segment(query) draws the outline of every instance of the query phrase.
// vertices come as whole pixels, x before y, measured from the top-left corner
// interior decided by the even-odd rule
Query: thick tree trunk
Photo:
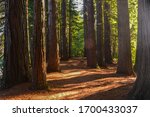
[[[86,50],[87,38],[88,34],[87,33],[88,26],[87,28],[87,0],[83,0],[83,6],[84,20],[84,57],[86,57]]]
[[[45,7],[44,9],[45,4],[45,0],[34,0],[34,30],[33,47],[33,67],[32,65],[33,70],[31,71],[33,71],[32,76],[33,74],[32,79],[32,88],[35,89],[42,89],[46,88],[46,67],[44,53],[45,55],[44,50],[44,46],[43,48],[44,43],[43,42],[45,38],[44,39],[45,33],[45,28],[44,30],[45,22]]]
[[[97,61],[99,66],[101,67],[105,67],[105,63],[104,52],[104,45],[103,30],[103,22],[102,17],[103,19],[102,10],[103,12],[102,6],[103,0],[97,0],[96,4],[97,16]]]
[[[96,68],[97,64],[96,51],[96,41],[95,36],[94,21],[95,23],[94,14],[94,9],[93,0],[87,0],[87,5],[88,21],[88,33],[87,44],[86,48],[87,60],[87,66],[91,68]]]
[[[139,3],[138,10],[138,34],[137,51],[137,62],[136,66],[137,70],[137,79],[133,88],[129,95],[130,97],[130,99],[150,99],[150,20],[149,22],[150,16],[150,1],[148,0],[139,0],[138,5]]]
[[[104,50],[105,54],[105,63],[110,64],[112,64],[112,60],[111,49],[111,36],[110,38],[111,34],[110,21],[110,17],[109,19],[110,15],[110,7],[109,3],[105,0],[104,5],[104,48],[105,52]]]
[[[6,0],[6,13],[5,32],[5,40],[4,59],[4,76],[5,84],[4,88],[10,87],[16,84],[24,82],[28,80],[29,78],[29,67],[28,60],[29,62],[28,49],[28,42],[25,32],[26,32],[25,23],[26,22],[24,18],[25,14],[24,13],[25,8],[24,0],[20,0],[16,2],[13,0]]]
[[[128,0],[118,0],[118,34],[119,42],[118,46],[119,44],[118,63],[117,73],[123,74],[130,75],[133,73],[132,68],[131,52],[130,37],[129,19],[128,2]]]
[[[50,72],[55,72],[60,71],[59,62],[58,44],[56,28],[56,1],[54,0],[48,0],[48,10],[49,14],[48,19],[48,41],[47,41],[49,46],[47,46],[47,70],[48,74]]]
[[[66,0],[62,0],[61,8],[63,8],[61,10],[62,14],[61,12],[62,16],[62,20],[61,31],[62,47],[62,58],[60,59],[64,60],[68,60],[68,44],[66,34]]]

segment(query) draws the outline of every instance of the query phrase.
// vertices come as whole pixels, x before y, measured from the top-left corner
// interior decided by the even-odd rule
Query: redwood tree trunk
[[[150,99],[150,20],[149,22],[150,16],[150,1],[148,0],[139,0],[138,5],[139,3],[138,10],[138,34],[137,51],[137,62],[136,66],[137,70],[137,78],[134,86],[132,90],[129,95],[130,97],[130,99],[140,99],[138,100],[145,99]]]
[[[84,20],[84,57],[86,57],[86,52],[87,38],[88,34],[87,33],[87,28],[88,30],[87,23],[87,0],[83,0],[83,6]]]
[[[128,2],[128,0],[118,0],[118,32],[119,44],[118,42],[119,47],[118,50],[119,48],[118,59],[118,64],[117,73],[123,74],[130,75],[133,73],[132,68],[131,52],[130,37],[129,19]]]
[[[72,5],[73,3],[72,2],[74,1],[70,0],[69,1],[69,58],[73,57],[72,56],[72,22],[73,16],[72,9]]]
[[[17,1],[11,0],[6,0],[6,13],[5,32],[5,40],[4,59],[4,76],[5,84],[4,88],[10,87],[16,84],[24,82],[28,80],[29,78],[29,65],[28,61],[29,61],[28,51],[27,38],[25,32],[26,32],[25,23],[26,22],[24,18],[25,14],[25,7],[24,0],[20,0],[16,2]]]
[[[62,19],[61,32],[62,48],[62,58],[60,59],[64,60],[68,60],[68,46],[66,34],[66,0],[62,0],[61,6],[61,10],[62,14],[61,12],[62,16]]]
[[[104,48],[105,52],[104,50],[105,54],[105,62],[108,64],[112,64],[112,60],[111,49],[111,36],[110,38],[111,34],[110,21],[110,17],[109,19],[110,15],[110,7],[109,3],[105,0],[104,5]]]
[[[48,74],[50,72],[56,72],[60,70],[59,65],[59,57],[58,48],[58,44],[56,28],[56,1],[54,0],[48,0],[48,10],[49,14],[48,19],[48,38],[46,39],[48,39],[47,43],[48,41],[47,52],[47,70]]]
[[[91,68],[96,68],[97,64],[96,51],[96,41],[95,36],[94,21],[95,23],[94,14],[94,9],[93,0],[87,0],[87,5],[88,21],[88,31],[87,44],[86,48],[87,60],[87,66]]]
[[[45,28],[44,30],[45,22],[45,7],[44,9],[45,4],[45,0],[34,0],[34,29],[33,46],[33,64],[32,69],[33,67],[32,73],[33,71],[32,76],[33,74],[32,79],[32,88],[35,89],[42,89],[46,87],[46,68],[45,59],[44,46],[43,48],[44,43],[43,42],[45,38],[44,39],[45,33]]]
[[[96,4],[97,16],[97,61],[99,66],[101,67],[105,67],[105,63],[104,52],[104,46],[103,31],[103,22],[102,18],[103,18],[102,12],[103,12],[102,6],[103,0],[97,0]]]

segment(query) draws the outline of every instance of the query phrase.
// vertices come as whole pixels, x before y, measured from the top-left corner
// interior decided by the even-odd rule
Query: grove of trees
[[[129,99],[150,99],[150,59],[150,36],[150,0],[134,0],[130,1],[126,0],[82,0],[80,4],[78,0],[4,0],[0,0],[0,89],[3,90],[11,87],[15,85],[27,82],[30,82],[31,86],[30,88],[36,90],[45,89],[48,87],[46,78],[48,73],[55,72],[61,72],[60,61],[67,61],[75,57],[81,57],[87,60],[87,68],[93,69],[107,69],[108,65],[117,64],[116,74],[131,75],[136,75],[137,77],[136,81],[132,89],[129,93]]]

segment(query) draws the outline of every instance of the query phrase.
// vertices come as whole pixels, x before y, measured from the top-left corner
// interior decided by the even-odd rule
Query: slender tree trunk
[[[72,14],[73,16],[72,11],[72,0],[69,0],[69,58],[73,57],[72,56]]]
[[[118,0],[118,32],[119,44],[118,42],[119,47],[118,50],[119,48],[118,60],[118,64],[117,73],[123,74],[130,75],[133,73],[132,68],[131,52],[130,37],[129,19],[128,2],[128,0]]]
[[[47,49],[49,53],[47,53],[47,70],[48,74],[50,72],[55,72],[60,71],[59,62],[58,44],[56,28],[56,1],[54,0],[48,0],[48,10],[49,14],[48,21],[48,41],[46,42],[49,42]]]
[[[84,19],[84,57],[86,57],[86,52],[87,38],[88,34],[87,33],[87,28],[88,30],[87,23],[87,0],[83,0],[83,5]]]
[[[28,60],[29,62],[28,49],[28,41],[25,33],[26,31],[25,25],[26,19],[24,19],[25,14],[25,5],[23,0],[18,0],[20,1],[15,2],[12,0],[6,0],[6,13],[5,32],[5,40],[4,59],[4,71],[3,75],[4,75],[5,84],[4,88],[7,88],[17,84],[20,83],[27,81],[29,78],[29,65]]]
[[[44,46],[43,48],[44,42],[43,42],[45,38],[44,35],[45,37],[45,0],[34,0],[34,30],[33,47],[33,67],[32,65],[33,70],[31,71],[33,71],[32,76],[33,74],[32,79],[33,77],[32,81],[32,85],[33,89],[42,89],[46,88],[46,68],[45,59],[44,55],[45,57]]]
[[[109,16],[110,18],[110,7],[109,3],[105,0],[104,5],[104,48],[105,52],[104,50],[105,54],[105,63],[110,64],[112,64],[112,60],[111,49],[111,36],[110,38],[111,34],[110,21]]]
[[[96,68],[97,64],[96,51],[96,41],[95,36],[94,21],[95,23],[94,16],[94,9],[93,0],[88,0],[87,3],[88,8],[87,6],[88,20],[88,33],[87,44],[86,49],[87,53],[86,51],[87,57],[87,66],[91,68]]]
[[[137,50],[137,62],[136,66],[137,70],[137,78],[133,88],[129,95],[130,97],[130,99],[140,99],[138,100],[146,99],[150,99],[150,20],[149,22],[150,16],[150,1],[148,0],[139,0],[138,3],[138,33]]]
[[[97,61],[99,66],[101,67],[105,67],[107,65],[105,65],[104,50],[104,41],[103,38],[104,40],[103,35],[103,22],[102,17],[103,19],[102,10],[103,12],[102,6],[103,0],[97,0],[96,4],[97,16]]]
[[[66,34],[66,0],[62,0],[61,8],[63,9],[61,9],[62,15],[62,21],[61,32],[62,46],[62,60],[68,60],[68,46]]]

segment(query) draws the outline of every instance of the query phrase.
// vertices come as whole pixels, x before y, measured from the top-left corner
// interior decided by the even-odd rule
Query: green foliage
[[[137,16],[138,0],[129,0],[129,11],[130,21],[130,25],[131,41],[131,45],[132,57],[132,61],[134,65],[135,62],[136,50],[137,34]],[[118,21],[117,16],[117,4],[116,0],[112,0],[110,1],[111,7],[110,19],[111,25],[111,32],[112,46],[112,50],[113,56],[115,60],[118,58],[118,24],[117,19]]]
[[[137,36],[138,20],[137,22],[138,12],[137,14],[138,10],[138,0],[131,0],[133,1],[130,0],[129,3],[129,11],[130,15],[129,13],[130,17],[130,26],[131,40],[131,45],[132,57],[133,65],[135,63],[136,51],[137,37]]]
[[[74,57],[83,56],[84,50],[84,36],[83,38],[84,34],[83,23],[83,18],[81,14],[81,11],[79,11],[78,6],[78,4],[76,0],[72,0],[71,9],[72,25],[72,56]],[[69,24],[68,25],[69,27]]]

